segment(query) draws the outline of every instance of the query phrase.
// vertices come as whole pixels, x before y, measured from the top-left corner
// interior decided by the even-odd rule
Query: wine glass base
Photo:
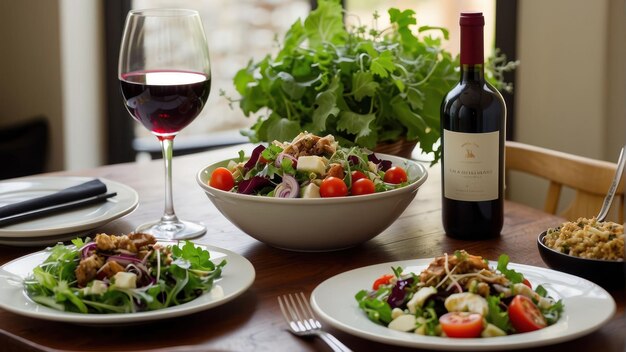
[[[187,221],[177,220],[179,221],[157,221],[143,224],[136,228],[135,232],[147,233],[153,235],[155,238],[165,240],[179,240],[195,238],[201,236],[206,233],[206,227],[203,225]]]

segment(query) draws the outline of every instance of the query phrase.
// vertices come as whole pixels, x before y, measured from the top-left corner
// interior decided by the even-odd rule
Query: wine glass
[[[161,145],[165,167],[165,210],[160,220],[139,226],[135,231],[153,234],[157,238],[174,240],[198,237],[206,232],[206,227],[200,224],[179,220],[174,211],[172,192],[172,162],[173,140],[177,133],[194,120],[202,110],[209,96],[211,79],[208,47],[201,20],[197,11],[183,9],[150,9],[130,11],[126,19],[119,57],[118,76],[125,105],[131,116],[157,137]]]

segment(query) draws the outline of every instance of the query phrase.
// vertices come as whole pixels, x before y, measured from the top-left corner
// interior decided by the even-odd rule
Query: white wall
[[[67,0],[60,0],[61,65],[63,101],[65,162],[63,167],[68,170],[99,166],[105,160],[103,147],[105,136],[103,130],[105,114],[104,53],[103,7],[101,1]]]
[[[624,52],[625,41],[624,24],[626,17],[623,0],[565,0],[533,1],[519,1],[518,44],[518,57],[521,63],[517,71],[516,96],[516,139],[522,142],[603,160],[615,161],[619,152],[619,148],[626,140],[626,116],[624,86],[626,82]],[[507,180],[511,198],[541,208],[545,199],[547,184],[514,173]]]

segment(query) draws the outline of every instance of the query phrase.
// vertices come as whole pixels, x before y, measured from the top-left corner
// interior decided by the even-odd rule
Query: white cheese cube
[[[456,293],[451,295],[445,300],[444,304],[446,308],[449,312],[469,312],[481,314],[483,317],[487,315],[488,311],[488,304],[486,299],[479,295],[472,293],[466,292],[461,293]]]
[[[506,332],[502,330],[496,326],[490,323],[488,323],[481,333],[481,337],[491,337],[502,336],[506,336]]]
[[[313,172],[319,175],[323,175],[325,172],[326,166],[322,158],[318,156],[300,156],[297,160],[297,170],[304,172]]]
[[[404,311],[402,309],[398,308],[393,308],[392,312],[391,313],[392,320],[400,316],[405,315]]]
[[[93,280],[91,285],[86,287],[82,290],[85,295],[99,295],[103,294],[107,292],[108,288],[107,284],[100,280]]]
[[[119,288],[136,288],[136,285],[137,275],[133,273],[125,272],[117,272],[113,277],[115,285]]]
[[[108,289],[108,285],[104,282],[100,280],[94,280],[91,287],[90,288],[91,294],[104,294]]]
[[[388,326],[391,329],[407,332],[410,331],[414,331],[416,328],[416,318],[414,315],[410,315],[406,314],[408,315],[403,315],[399,316],[391,321]]]
[[[320,198],[320,187],[313,183],[309,184],[303,188],[302,193],[302,198]]]
[[[411,299],[407,304],[410,313],[415,314],[417,310],[417,308],[421,308],[428,297],[437,293],[437,290],[431,286],[427,286],[429,287],[424,287],[417,291]]]

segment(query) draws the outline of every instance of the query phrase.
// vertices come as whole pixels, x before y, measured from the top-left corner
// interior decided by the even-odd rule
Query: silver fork
[[[277,297],[283,315],[290,328],[290,332],[297,336],[318,336],[331,347],[334,352],[349,352],[353,351],[330,334],[321,329],[321,323],[316,319],[308,302],[303,293],[301,292],[298,294],[291,294]]]

